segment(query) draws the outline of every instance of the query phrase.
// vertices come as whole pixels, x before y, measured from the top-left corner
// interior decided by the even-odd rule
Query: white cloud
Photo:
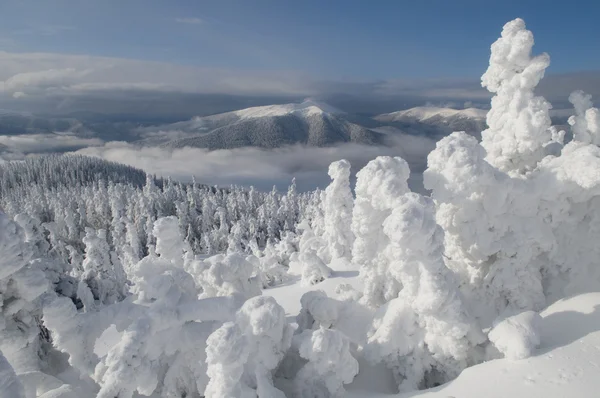
[[[422,189],[420,175],[425,165],[426,155],[434,146],[434,142],[424,137],[408,136],[399,134],[393,140],[393,145],[383,147],[352,144],[344,144],[332,147],[319,148],[296,145],[272,150],[252,148],[210,151],[198,148],[169,149],[156,147],[139,147],[123,142],[110,142],[103,146],[80,149],[78,153],[127,164],[161,176],[170,176],[176,179],[189,180],[193,174],[199,182],[212,185],[227,185],[232,184],[253,185],[261,189],[268,189],[275,184],[281,189],[287,186],[294,176],[300,189],[312,189],[318,186],[323,187],[328,184],[327,168],[331,162],[342,158],[351,161],[354,173],[376,156],[385,155],[401,156],[407,160],[415,172],[412,177],[415,189]]]
[[[194,25],[202,24],[203,22],[203,20],[199,18],[195,17],[190,17],[186,18],[176,18],[175,21],[179,23],[188,24],[196,24]]]
[[[91,91],[120,89],[124,90],[139,89],[188,93],[214,93],[248,95],[274,94],[285,95],[310,95],[315,92],[310,87],[310,80],[301,74],[287,71],[249,71],[185,66],[159,62],[104,57],[42,53],[12,53],[0,51],[0,81],[4,81],[5,91],[12,94],[16,90],[27,92],[18,88],[23,85],[39,94],[76,94]]]
[[[91,70],[77,70],[73,68],[67,68],[63,69],[52,69],[29,72],[19,73],[7,79],[3,83],[3,90],[17,98],[21,97],[30,92],[36,93],[42,90],[48,90],[65,88],[69,86],[91,72]]]
[[[80,137],[69,134],[25,134],[23,135],[0,135],[0,154],[3,159],[8,160],[16,160],[23,159],[26,155],[53,152],[59,152],[70,151],[93,146],[100,146],[104,144],[102,140],[95,138],[90,138]]]
[[[69,55],[49,53],[16,53],[0,51],[0,82],[5,82],[4,96],[0,96],[0,100],[13,97],[16,92],[25,93],[29,102],[41,97],[54,101],[54,96],[98,95],[100,91],[109,94],[114,91],[137,91],[184,94],[217,94],[264,97],[320,97],[337,96],[345,101],[361,101],[361,110],[378,101],[391,101],[395,104],[420,104],[428,100],[436,102],[454,101],[460,104],[470,100],[479,103],[488,103],[490,94],[481,88],[479,79],[438,79],[370,81],[318,80],[302,72],[281,70],[242,70],[179,65],[161,62],[81,55]],[[566,99],[573,88],[583,87],[594,96],[600,95],[600,73],[591,71],[567,75],[547,76],[540,85],[540,93],[557,104],[556,99]],[[385,112],[400,110],[386,108]]]

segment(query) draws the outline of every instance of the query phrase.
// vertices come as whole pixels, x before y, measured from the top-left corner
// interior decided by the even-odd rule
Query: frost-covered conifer
[[[549,113],[551,106],[543,97],[535,96],[534,89],[543,77],[545,70],[550,65],[550,58],[546,53],[533,57],[531,53],[534,42],[533,35],[525,26],[523,19],[516,19],[504,25],[500,39],[492,44],[489,67],[482,77],[482,85],[495,95],[492,99],[491,108],[487,115],[488,129],[482,132],[482,145],[487,153],[487,162],[505,172],[523,173],[534,169],[539,161],[545,156],[544,146],[552,141],[551,124]]]
[[[273,384],[272,376],[291,344],[293,329],[286,321],[285,312],[272,297],[264,296],[249,298],[237,313],[235,323],[226,323],[209,337],[207,344],[207,354],[208,372],[210,380],[205,393],[207,398],[236,397],[254,396],[272,398],[285,398],[283,392],[275,388]]]
[[[111,304],[121,300],[125,297],[127,282],[124,270],[119,260],[115,255],[111,255],[110,249],[106,240],[106,230],[95,231],[88,227],[83,241],[86,246],[86,253],[85,258],[82,264],[83,272],[80,278],[80,287],[78,290],[83,297],[93,298],[93,301],[88,300],[84,301],[89,306],[96,302],[100,304]]]
[[[383,359],[393,369],[401,390],[411,390],[431,383],[426,377],[428,373],[433,373],[443,380],[451,379],[467,366],[470,352],[474,346],[484,341],[483,335],[469,315],[459,293],[458,286],[451,271],[446,267],[443,257],[443,232],[435,220],[435,208],[432,200],[414,193],[408,193],[399,198],[398,204],[384,222],[383,228],[391,243],[390,252],[391,257],[390,274],[403,285],[397,298],[380,310],[369,339],[367,352],[371,359]]]
[[[353,200],[349,179],[350,179],[350,163],[344,159],[330,164],[328,173],[332,180],[331,184],[325,189],[324,204],[324,239],[326,240],[330,255],[332,259],[339,258],[350,258],[354,236],[351,229]]]
[[[401,286],[395,279],[391,278],[388,270],[390,260],[385,249],[389,246],[389,239],[383,230],[383,222],[388,217],[402,195],[409,191],[407,183],[410,171],[407,163],[399,157],[380,156],[370,162],[357,173],[356,196],[352,218],[352,231],[356,237],[352,250],[352,261],[361,267],[361,275],[364,281],[364,291],[363,302],[369,306],[376,307],[396,297]]]
[[[339,331],[332,329],[320,328],[314,331],[306,331],[300,335],[299,352],[301,357],[308,361],[299,371],[295,379],[296,397],[344,397],[346,392],[343,386],[352,382],[359,370],[358,363],[351,353],[348,339]]]

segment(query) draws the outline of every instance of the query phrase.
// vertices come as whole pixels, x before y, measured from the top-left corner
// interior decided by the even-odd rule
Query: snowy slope
[[[415,119],[422,122],[433,118],[448,119],[459,118],[481,120],[485,119],[487,111],[485,110],[474,108],[468,108],[459,110],[450,108],[432,107],[416,107],[409,109],[380,115],[375,118],[376,120],[385,121],[400,121],[408,119]]]
[[[231,112],[242,119],[273,116],[281,116],[291,114],[304,115],[308,116],[318,114],[343,114],[344,112],[336,108],[325,103],[319,102],[309,99],[308,99],[300,103],[296,103],[276,105],[253,107],[237,111]]]
[[[411,397],[428,398],[501,398],[512,397],[545,398],[596,397],[600,388],[600,379],[598,375],[600,365],[600,291],[577,296],[556,302],[541,313],[543,320],[541,327],[542,339],[541,345],[531,358],[518,361],[502,359],[487,362],[464,370],[458,378],[447,384],[430,390],[398,395],[372,394],[365,391],[373,391],[372,386],[351,386],[348,396],[354,398],[378,398],[394,396],[405,398]]]

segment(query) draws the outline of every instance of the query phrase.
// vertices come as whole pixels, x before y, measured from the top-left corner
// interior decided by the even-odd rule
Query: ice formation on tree
[[[535,199],[533,189],[520,179],[514,179],[493,167],[484,159],[485,151],[474,138],[463,133],[454,133],[440,141],[428,157],[428,168],[424,174],[425,187],[432,190],[432,196],[437,202],[436,220],[445,231],[445,250],[448,265],[462,282],[463,292],[471,301],[478,316],[487,316],[484,323],[488,323],[508,307],[516,310],[529,309],[539,309],[544,303],[542,280],[539,269],[532,264],[547,244],[540,221],[535,218]]]
[[[314,331],[306,331],[300,335],[299,352],[300,356],[308,361],[299,371],[295,378],[296,392],[296,397],[341,397],[345,396],[344,384],[350,384],[359,370],[358,361],[351,355],[349,341],[339,330],[321,327]]]
[[[329,253],[332,259],[339,258],[350,258],[351,254],[351,250],[354,239],[351,228],[353,198],[350,186],[350,163],[345,160],[341,160],[332,163],[329,167],[328,173],[333,182],[326,188],[325,192],[323,205],[324,209],[324,237],[327,243],[329,249]]]
[[[401,196],[410,191],[407,182],[410,172],[408,165],[403,159],[396,157],[380,156],[370,162],[357,173],[356,192],[356,198],[353,211],[351,228],[356,238],[352,250],[352,259],[355,264],[360,265],[365,287],[362,301],[369,306],[376,307],[396,297],[401,287],[395,279],[390,277],[389,270],[389,257],[387,251],[390,242],[382,227],[384,221],[391,213]]]
[[[85,237],[83,239],[86,249],[85,258],[82,264],[83,272],[81,276],[78,291],[79,298],[86,298],[82,301],[87,310],[97,304],[111,304],[121,300],[126,296],[127,283],[127,279],[121,263],[117,257],[110,251],[109,246],[106,240],[106,231],[102,230],[96,231],[91,228],[87,228]]]
[[[545,70],[550,64],[549,56],[545,54],[532,57],[531,53],[534,42],[533,35],[526,27],[523,19],[516,19],[504,25],[501,37],[492,45],[489,67],[482,77],[482,85],[495,95],[492,99],[491,108],[487,115],[488,129],[483,131],[481,144],[487,152],[487,161],[502,171],[520,173],[532,170],[545,155],[544,146],[552,140],[551,123],[549,112],[551,105],[542,97],[534,96],[534,89],[543,77]]]
[[[488,327],[497,315],[540,309],[557,298],[590,288],[600,280],[595,265],[598,252],[596,243],[599,219],[598,210],[600,180],[594,171],[600,166],[600,149],[592,143],[595,122],[588,123],[589,98],[578,92],[570,97],[577,110],[571,122],[575,139],[563,147],[555,130],[549,130],[548,104],[542,99],[533,96],[533,90],[538,83],[548,62],[546,56],[531,58],[532,36],[520,19],[507,23],[501,38],[493,45],[489,69],[483,77],[484,84],[495,94],[488,117],[489,128],[483,135],[482,144],[463,133],[454,133],[440,141],[428,157],[428,168],[424,174],[425,187],[432,190],[432,197],[437,203],[437,221],[445,231],[445,247],[448,265],[460,280],[461,288],[479,319]],[[558,150],[546,155],[549,144],[557,146]],[[597,113],[592,109],[589,120]]]
[[[184,264],[185,260],[191,261],[191,248],[187,242],[185,242],[181,233],[177,217],[173,216],[159,218],[154,224],[153,230],[153,234],[156,238],[156,253],[162,258],[172,263],[175,267],[184,268]]]
[[[208,258],[204,260],[195,260],[192,265],[194,276],[198,284],[203,290],[201,297],[206,297],[227,296],[237,294],[247,298],[261,294],[261,286],[260,275],[258,275],[254,266],[241,253],[233,253],[229,254],[219,254]]]
[[[591,95],[585,94],[583,91],[579,90],[574,92],[569,96],[569,100],[574,106],[575,114],[568,119],[569,126],[571,125],[573,133],[573,140],[588,144],[600,145],[600,111],[592,105]]]
[[[402,390],[411,390],[428,383],[425,379],[427,375],[433,373],[443,381],[456,376],[468,363],[470,352],[474,346],[484,341],[483,335],[467,312],[461,297],[453,274],[445,265],[443,257],[443,231],[435,220],[435,208],[432,199],[413,193],[408,193],[398,198],[398,202],[383,224],[383,229],[390,242],[390,274],[403,286],[398,296],[380,310],[370,335],[366,351],[371,360],[385,360],[393,370]]]
[[[206,353],[207,351],[208,374],[210,378],[205,394],[206,398],[238,397],[285,398],[284,393],[273,386],[272,374],[278,366],[291,344],[293,329],[286,321],[284,309],[271,297],[260,296],[248,299],[236,314],[235,322],[227,322],[208,337]]]

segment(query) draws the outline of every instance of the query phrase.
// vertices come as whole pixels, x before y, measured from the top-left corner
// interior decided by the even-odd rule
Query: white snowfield
[[[600,293],[589,293],[561,300],[553,304],[542,312],[541,335],[541,344],[529,358],[521,360],[498,359],[490,361],[465,369],[458,378],[442,386],[426,391],[395,395],[383,394],[375,394],[359,389],[348,393],[348,398],[387,398],[391,397],[450,398],[591,398],[600,396]]]

